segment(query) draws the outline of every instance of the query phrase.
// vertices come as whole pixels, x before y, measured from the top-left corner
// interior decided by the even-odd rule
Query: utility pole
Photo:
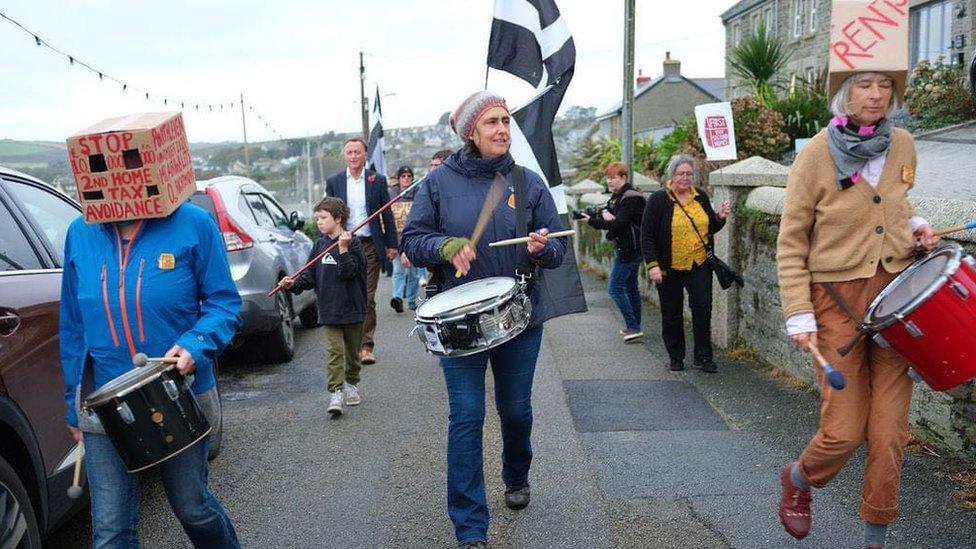
[[[313,177],[310,148],[310,142],[306,139],[306,165],[307,171],[307,194],[309,215],[311,215],[313,204]]]
[[[363,62],[363,52],[360,50],[359,55],[360,66],[359,64],[360,78],[360,101],[362,117],[362,132],[364,140],[368,140],[369,130],[369,117],[368,106],[365,95],[365,70]]]
[[[246,128],[245,105],[243,95],[241,91],[240,98],[240,104],[241,108],[242,122],[244,145],[244,154],[245,164],[249,171],[250,166],[249,157],[249,153]]]
[[[635,28],[634,18],[635,0],[624,0],[625,4],[624,25],[623,94],[621,117],[621,146],[622,162],[631,170],[633,162],[633,134],[634,78],[634,50]]]

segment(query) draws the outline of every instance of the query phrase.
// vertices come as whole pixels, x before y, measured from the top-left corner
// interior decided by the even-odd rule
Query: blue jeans
[[[426,269],[415,267],[412,265],[409,267],[403,267],[399,257],[392,260],[393,264],[393,286],[392,297],[404,299],[409,304],[416,303],[419,289],[419,281],[421,277],[426,275]]]
[[[641,326],[641,298],[638,287],[638,275],[640,263],[640,258],[627,262],[615,257],[613,261],[608,284],[608,293],[622,313],[627,330],[639,330]]]
[[[500,418],[503,445],[502,458],[502,480],[509,491],[528,486],[528,474],[532,459],[531,441],[532,418],[531,395],[535,368],[543,330],[540,325],[529,329],[512,340],[487,351],[463,357],[441,359],[449,398],[450,411],[447,450],[447,499],[449,515],[454,525],[458,542],[487,541],[489,514],[485,492],[483,465],[483,429],[485,414],[485,370],[490,359],[494,381],[496,409]]]
[[[126,549],[139,547],[136,525],[139,519],[139,479],[137,473],[129,473],[106,434],[84,433],[85,465],[90,492],[93,534],[93,549]],[[209,437],[157,466],[170,505],[183,528],[195,548],[240,548],[234,528],[223,507],[207,487],[207,458]]]

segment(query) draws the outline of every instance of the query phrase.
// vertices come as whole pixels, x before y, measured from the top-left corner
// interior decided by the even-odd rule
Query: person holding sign
[[[781,473],[782,494],[778,514],[787,533],[800,540],[809,534],[811,526],[811,488],[822,488],[838,474],[856,449],[866,444],[868,454],[859,512],[865,523],[865,547],[883,548],[887,526],[898,516],[899,485],[904,448],[908,438],[908,410],[913,387],[905,360],[892,349],[881,347],[857,331],[868,305],[890,281],[911,264],[916,249],[932,249],[939,240],[925,220],[915,215],[906,195],[914,183],[916,156],[915,144],[907,131],[893,127],[887,116],[898,106],[904,86],[906,52],[897,49],[873,64],[853,70],[845,64],[865,57],[836,59],[839,48],[832,48],[830,87],[832,122],[804,147],[790,170],[777,248],[777,263],[781,298],[789,335],[804,352],[818,349],[847,380],[845,390],[832,390],[824,373],[818,370],[822,403],[819,429],[796,461],[785,465]],[[834,2],[834,33],[852,26],[842,21],[866,21],[857,10],[871,10],[868,2]],[[883,44],[877,44],[872,55],[884,52]]]

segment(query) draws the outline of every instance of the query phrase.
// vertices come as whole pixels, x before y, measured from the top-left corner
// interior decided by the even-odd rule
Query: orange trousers
[[[904,450],[908,440],[908,414],[913,384],[907,374],[908,364],[895,350],[882,348],[869,339],[862,340],[843,358],[836,350],[845,345],[856,335],[857,325],[826,291],[822,284],[813,284],[811,288],[818,329],[818,348],[833,367],[845,376],[847,384],[844,390],[833,390],[818,366],[816,370],[822,394],[820,427],[799,458],[800,470],[805,480],[813,487],[823,487],[837,475],[857,448],[866,443],[867,459],[861,495],[860,516],[866,521],[878,524],[889,524],[897,518],[901,473]],[[835,290],[861,319],[871,302],[894,277],[880,266],[872,278],[833,283]]]

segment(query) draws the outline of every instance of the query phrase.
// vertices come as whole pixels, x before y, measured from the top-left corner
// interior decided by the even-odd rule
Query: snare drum
[[[459,357],[484,351],[506,342],[520,334],[528,325],[531,314],[531,302],[515,279],[507,277],[491,277],[463,284],[440,293],[424,302],[416,311],[416,331],[429,352],[438,356]]]
[[[176,369],[175,365],[156,362],[130,371],[114,379],[87,397],[82,409],[96,414],[129,472],[136,472],[153,466],[181,452],[201,440],[210,433],[211,427],[194,398],[186,380]]]
[[[922,378],[932,389],[941,391],[953,388],[976,376],[976,351],[973,346],[976,329],[976,261],[965,253],[958,244],[952,243],[939,248],[911,266],[890,282],[869,306],[864,321],[866,330],[874,332],[873,339],[882,346],[891,346],[907,359]]]

